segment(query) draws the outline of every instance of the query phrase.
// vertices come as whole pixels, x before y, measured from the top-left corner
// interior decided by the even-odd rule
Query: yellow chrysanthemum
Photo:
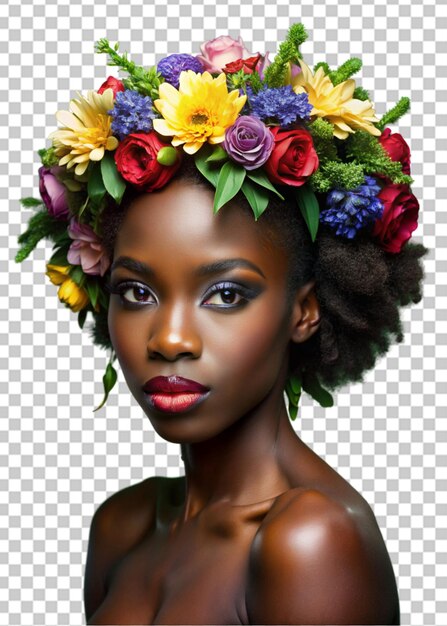
[[[352,98],[355,87],[355,81],[351,78],[335,86],[320,66],[314,75],[310,69],[303,60],[298,60],[302,72],[293,78],[289,71],[289,81],[295,93],[308,93],[309,102],[313,107],[310,118],[320,117],[325,118],[334,125],[334,136],[340,139],[346,139],[350,133],[354,133],[356,129],[361,129],[379,137],[382,132],[371,123],[378,122],[372,103],[368,100],[363,101]]]
[[[66,165],[68,170],[75,165],[75,174],[82,175],[88,167],[89,161],[100,161],[103,157],[106,150],[115,150],[118,145],[118,139],[112,135],[111,127],[112,117],[106,112],[114,107],[114,96],[113,91],[110,87],[100,94],[94,91],[88,91],[86,98],[78,92],[80,99],[71,99],[70,104],[70,111],[57,111],[56,118],[65,126],[55,131],[48,136],[53,140],[53,145],[56,149],[56,156],[62,157],[58,165]]]
[[[153,129],[162,135],[174,136],[171,142],[174,147],[184,144],[183,149],[189,154],[195,154],[204,143],[217,144],[223,141],[225,137],[225,130],[234,124],[247,99],[246,95],[240,96],[238,89],[228,92],[226,82],[226,76],[223,72],[215,79],[209,72],[197,73],[191,70],[180,72],[179,86],[178,90],[168,82],[162,83],[159,88],[159,99],[154,100],[154,105],[165,119],[153,119]]]
[[[60,301],[68,305],[73,312],[77,312],[84,308],[90,301],[87,291],[83,288],[78,286],[69,276],[69,266],[60,266],[51,264],[47,264],[47,270],[46,274],[54,285],[60,285],[58,292],[58,296]]]

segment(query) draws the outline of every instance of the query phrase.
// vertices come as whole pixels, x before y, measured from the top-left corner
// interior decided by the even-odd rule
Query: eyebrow
[[[203,276],[220,273],[239,267],[243,267],[254,271],[266,279],[265,275],[259,267],[247,259],[239,258],[225,259],[201,266],[194,272],[199,276]],[[150,276],[154,275],[154,270],[149,266],[143,262],[137,260],[127,256],[121,256],[112,263],[111,272],[119,267],[123,267],[133,272]]]

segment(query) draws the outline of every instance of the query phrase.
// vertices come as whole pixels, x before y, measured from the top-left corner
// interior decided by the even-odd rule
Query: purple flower
[[[39,188],[40,194],[49,214],[58,219],[67,219],[69,216],[69,210],[66,198],[66,187],[55,177],[57,173],[64,168],[57,166],[49,168],[43,166],[38,169],[39,179]]]
[[[247,115],[240,115],[234,124],[226,130],[223,148],[233,160],[242,165],[248,170],[254,170],[264,164],[269,158],[274,146],[274,139],[272,134],[268,127],[261,121],[257,118]]]
[[[135,133],[146,133],[152,130],[152,119],[156,117],[152,109],[152,99],[148,96],[143,96],[139,92],[132,90],[126,90],[123,92],[117,92],[113,109],[107,111],[113,118],[111,126],[112,133],[122,141],[128,134]]]
[[[69,236],[74,240],[69,249],[67,255],[68,262],[73,265],[81,265],[84,273],[94,275],[104,275],[110,265],[110,261],[100,239],[88,225],[79,223],[74,217],[70,220],[70,224],[67,231]]]
[[[160,61],[157,66],[157,70],[165,79],[169,83],[177,89],[179,88],[179,81],[180,73],[183,71],[191,70],[197,73],[204,73],[204,68],[200,60],[193,56],[188,54],[171,54]]]
[[[309,102],[307,93],[296,94],[293,90],[291,84],[277,88],[264,88],[251,98],[250,103],[252,107],[252,113],[264,121],[273,121],[283,127],[287,126],[299,120],[308,120],[313,106]]]
[[[335,188],[329,192],[326,199],[328,207],[320,212],[320,222],[326,224],[335,230],[335,234],[351,239],[355,237],[358,231],[370,225],[382,216],[383,210],[383,204],[377,196],[380,191],[380,187],[375,178],[365,175],[364,183],[352,190],[346,190]]]

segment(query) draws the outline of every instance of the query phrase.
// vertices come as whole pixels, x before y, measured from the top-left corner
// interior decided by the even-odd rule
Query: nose
[[[181,358],[199,358],[202,352],[202,340],[192,319],[192,315],[188,314],[185,307],[175,307],[161,306],[158,310],[152,322],[147,343],[147,350],[149,358],[154,359],[161,359],[169,361],[175,361]]]

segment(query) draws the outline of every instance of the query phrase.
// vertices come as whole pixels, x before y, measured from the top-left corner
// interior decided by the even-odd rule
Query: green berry
[[[174,165],[177,161],[178,156],[177,151],[174,147],[167,146],[160,149],[157,155],[157,161],[161,164],[167,166]]]

